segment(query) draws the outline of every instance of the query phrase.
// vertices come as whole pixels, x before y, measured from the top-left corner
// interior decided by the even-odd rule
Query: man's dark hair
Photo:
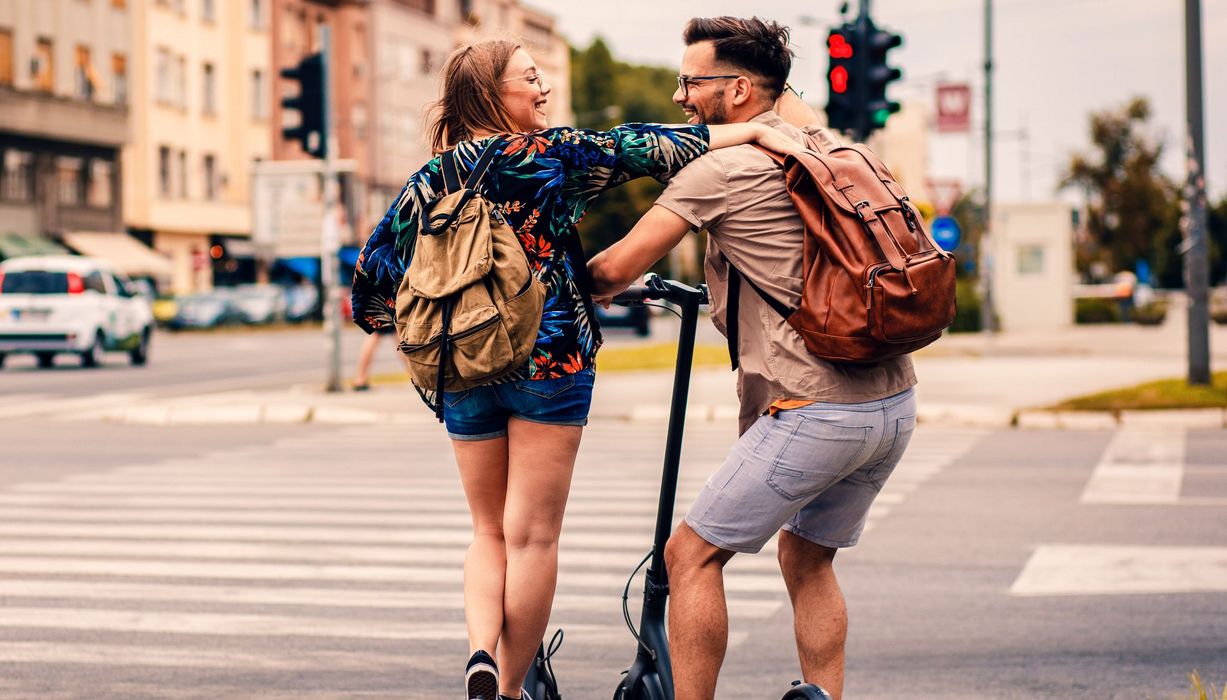
[[[790,72],[793,52],[789,47],[789,29],[773,21],[766,21],[755,17],[746,19],[727,16],[712,18],[692,18],[684,28],[683,39],[688,46],[705,40],[713,42],[716,60],[761,77],[764,81],[763,85],[772,101],[782,93]]]

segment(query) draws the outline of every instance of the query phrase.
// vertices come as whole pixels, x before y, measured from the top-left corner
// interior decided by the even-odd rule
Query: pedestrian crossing
[[[0,492],[0,664],[61,665],[267,670],[392,668],[449,675],[466,649],[461,567],[469,537],[469,519],[446,436],[437,425],[384,425],[340,428],[304,428],[302,434],[260,445],[214,449],[202,454],[10,486]],[[635,644],[622,619],[621,597],[627,578],[651,545],[664,439],[664,427],[602,421],[589,428],[580,453],[560,549],[559,585],[550,626],[566,629],[565,665],[600,659],[612,667],[630,660]],[[787,610],[787,597],[775,562],[773,541],[760,556],[738,556],[725,576],[732,630],[729,646],[736,646],[758,625]],[[869,515],[874,528],[914,490],[972,446],[985,432],[971,429],[922,428]],[[731,423],[710,423],[688,429],[676,507],[679,519],[736,436]],[[637,618],[638,585],[631,592],[631,615]],[[0,681],[0,696],[9,697],[10,681]]]

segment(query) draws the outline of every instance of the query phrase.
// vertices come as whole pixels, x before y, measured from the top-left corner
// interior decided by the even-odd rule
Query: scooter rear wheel
[[[831,700],[831,696],[824,690],[820,687],[812,684],[803,684],[799,682],[795,682],[793,687],[783,696],[782,700]]]

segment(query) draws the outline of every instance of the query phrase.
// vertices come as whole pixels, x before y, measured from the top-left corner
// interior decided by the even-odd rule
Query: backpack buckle
[[[866,200],[862,200],[854,204],[856,213],[861,220],[865,222],[866,218],[863,209],[869,207],[870,203]]]

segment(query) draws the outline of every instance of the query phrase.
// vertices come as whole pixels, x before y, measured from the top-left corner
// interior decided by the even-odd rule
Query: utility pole
[[[1188,331],[1188,382],[1192,385],[1209,385],[1211,381],[1209,339],[1207,215],[1204,170],[1204,143],[1201,29],[1201,0],[1185,0],[1186,56],[1186,99],[1188,174],[1184,194],[1182,227],[1185,235],[1181,248],[1184,254],[1184,280],[1189,302],[1187,327]]]
[[[981,291],[981,327],[984,332],[993,333],[997,330],[993,294],[993,257],[991,251],[991,232],[993,205],[993,157],[992,80],[993,61],[992,46],[992,0],[985,0],[984,10],[985,30],[985,53],[984,60],[985,82],[985,130],[984,134],[985,174],[984,230],[981,237],[979,247],[979,264]]]
[[[340,237],[339,212],[337,208],[339,184],[334,169],[334,161],[337,143],[333,133],[332,104],[332,92],[330,82],[331,49],[329,26],[321,27],[321,48],[323,61],[322,82],[324,111],[322,132],[320,136],[324,152],[323,167],[324,219],[322,223],[320,256],[324,331],[329,352],[326,388],[328,392],[341,392],[341,330],[338,249]]]

